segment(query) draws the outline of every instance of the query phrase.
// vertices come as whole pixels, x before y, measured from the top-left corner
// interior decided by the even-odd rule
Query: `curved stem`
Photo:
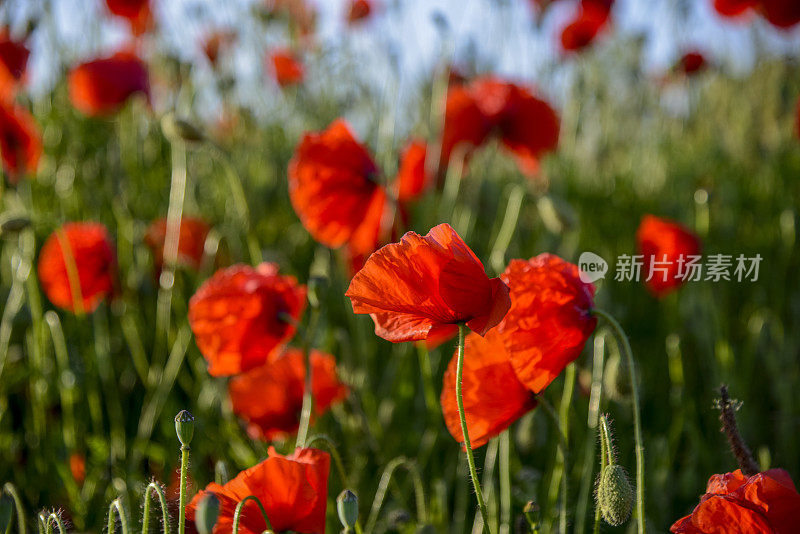
[[[243,508],[246,503],[251,500],[257,504],[261,512],[266,524],[266,530],[271,531],[272,529],[268,516],[264,507],[260,500],[255,495],[250,495],[238,503],[234,513],[232,529],[232,534],[238,534],[239,530],[239,525]]]
[[[605,414],[601,416],[600,433],[601,455],[601,468],[600,473],[602,474],[603,470],[609,465],[608,460],[611,456],[608,437],[608,431]],[[601,516],[601,509],[597,504],[595,507],[595,512],[593,534],[600,534]]]
[[[53,524],[58,530],[59,534],[66,534],[66,528],[59,514],[52,512],[45,518],[45,530],[46,534],[51,534],[53,531]]]
[[[559,452],[563,461],[564,468],[566,467],[568,456],[568,446],[567,437],[562,430],[561,425],[561,421],[558,414],[550,402],[543,395],[537,395],[537,401],[543,408],[553,423],[557,433]],[[562,487],[561,496],[562,500],[561,513],[559,518],[560,522],[566,520],[563,516],[566,512],[566,468],[562,478]],[[562,530],[562,534],[566,534],[566,530]]]
[[[189,458],[189,447],[186,445],[181,445],[180,491],[179,496],[179,534],[184,534],[185,530],[185,511],[187,492],[187,487],[186,487]]]
[[[296,444],[297,447],[305,447],[311,418],[313,411],[313,372],[311,358],[311,349],[316,328],[319,317],[319,306],[312,306],[309,322],[305,331],[302,336],[302,351],[304,356],[305,372],[305,381],[301,415]]]
[[[465,347],[465,333],[467,327],[462,324],[458,324],[458,349],[457,366],[456,389],[456,397],[461,427],[470,475],[481,515],[483,520],[484,530],[490,532],[488,512],[484,499],[476,468],[467,427],[465,412],[463,404],[462,387],[462,381]]]
[[[378,516],[394,472],[400,466],[404,466],[411,476],[414,487],[418,522],[422,524],[427,523],[427,512],[425,500],[424,490],[421,477],[414,463],[402,456],[394,459],[388,463],[381,477],[371,508],[365,529],[368,534],[371,534],[377,523]]]
[[[165,495],[160,485],[153,480],[147,487],[144,496],[142,530],[142,534],[148,534],[149,530],[150,508],[150,501],[153,493],[157,495],[162,514],[162,522],[163,534],[170,534],[170,524],[167,503]]]
[[[15,510],[17,517],[18,534],[27,534],[27,528],[23,505],[17,489],[12,483],[8,482],[3,487],[3,491],[9,495],[14,502]]]
[[[637,525],[639,534],[645,534],[644,476],[644,450],[642,434],[638,386],[636,382],[635,369],[635,364],[629,340],[621,326],[609,313],[596,309],[592,312],[607,321],[614,331],[616,336],[621,342],[627,363],[630,377],[633,406],[634,426],[636,450],[636,461]]]
[[[107,525],[107,530],[108,534],[114,534],[116,530],[115,514],[119,517],[122,534],[128,534],[129,532],[128,517],[119,497],[110,503],[109,507]]]

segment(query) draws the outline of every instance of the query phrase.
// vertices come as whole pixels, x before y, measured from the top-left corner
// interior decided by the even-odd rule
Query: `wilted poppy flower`
[[[102,224],[91,222],[66,223],[50,235],[44,243],[39,255],[38,266],[38,275],[43,291],[54,305],[67,310],[80,313],[94,311],[102,300],[113,293],[116,261],[114,252],[108,232]]]
[[[221,53],[235,42],[236,38],[236,34],[232,31],[217,30],[209,34],[202,43],[202,49],[204,54],[211,64],[212,66],[216,66]]]
[[[290,348],[279,358],[231,379],[228,385],[228,389],[234,413],[248,422],[248,433],[252,438],[268,441],[291,434],[298,429],[302,407],[305,384],[305,359],[302,350]],[[324,414],[332,404],[343,399],[348,393],[347,387],[340,382],[336,373],[336,363],[334,357],[313,349],[310,355],[312,370],[312,388],[314,415],[318,417]]]
[[[562,47],[565,51],[572,52],[580,51],[590,45],[595,39],[603,28],[607,25],[610,15],[611,3],[595,1],[583,1],[574,19],[562,30],[561,37],[561,43]]]
[[[406,233],[399,243],[386,245],[370,256],[363,267],[353,278],[345,295],[351,299],[354,312],[358,314],[372,314],[377,335],[393,342],[424,340],[441,329],[452,330],[454,325],[464,322],[471,329],[481,335],[497,325],[509,309],[508,287],[498,278],[489,279],[481,262],[451,227],[447,224],[439,224],[424,237],[412,232]]]
[[[270,57],[272,75],[276,81],[281,87],[285,87],[297,84],[302,82],[305,75],[305,71],[303,65],[297,57],[288,49],[276,49],[271,52]]]
[[[10,102],[6,103],[0,102],[0,156],[2,160],[3,168],[12,184],[16,183],[27,174],[36,172],[42,151],[42,141],[40,132],[35,120],[24,108],[17,106]]]
[[[208,371],[213,376],[223,376],[237,374],[259,366],[276,356],[275,349],[280,347],[294,335],[295,327],[286,316],[299,320],[305,305],[306,287],[297,283],[295,277],[278,275],[278,266],[271,263],[262,263],[256,268],[239,264],[219,271],[202,285],[189,301],[188,317],[199,349],[210,365]]]
[[[68,78],[69,94],[74,107],[88,116],[106,116],[114,113],[121,108],[128,98],[137,93],[142,93],[149,98],[149,86],[148,73],[145,65],[135,54],[127,52],[119,52],[110,57],[93,60],[78,66],[71,71]]]
[[[30,52],[24,42],[12,39],[7,28],[4,28],[0,30],[0,99],[7,100],[11,99],[15,94],[26,73],[27,65]]]
[[[689,265],[692,258],[700,253],[700,243],[698,238],[691,232],[680,224],[647,214],[643,219],[637,231],[636,236],[638,251],[643,256],[642,275],[645,279],[647,287],[655,296],[660,297],[678,288],[690,273]]]
[[[195,269],[199,268],[203,258],[205,242],[210,228],[201,218],[183,217],[180,222],[178,244],[178,262]],[[163,265],[164,257],[164,249],[167,227],[167,218],[161,218],[150,224],[143,239],[153,254],[156,270],[160,271]]]
[[[373,251],[379,242],[385,210],[386,196],[385,191],[376,181],[378,169],[366,148],[357,141],[344,121],[338,120],[332,123],[327,130],[317,133],[307,133],[300,142],[289,165],[288,171],[290,200],[302,223],[316,241],[331,248],[338,248],[347,244],[352,254],[367,254]]]
[[[318,449],[297,449],[289,456],[281,456],[271,447],[266,460],[242,472],[223,486],[213,483],[197,494],[187,506],[186,517],[193,528],[197,504],[209,493],[213,493],[220,501],[219,515],[213,534],[229,534],[232,530],[233,516],[238,503],[251,495],[257,497],[264,507],[272,530],[278,534],[291,531],[306,534],[324,534],[327,499],[327,485],[330,466],[330,455]],[[252,499],[244,505],[239,526],[239,534],[260,534],[269,529],[258,506]]]
[[[407,144],[402,153],[397,176],[395,182],[397,200],[400,202],[407,202],[412,201],[419,197],[431,184],[431,180],[429,175],[426,171],[426,166],[427,146],[425,142],[420,140],[412,140]]]
[[[483,338],[472,332],[465,339],[465,355],[462,379],[462,393],[468,431],[472,449],[478,448],[503,431],[523,415],[536,406],[535,394],[523,385],[516,375],[501,335],[497,329],[492,329]],[[445,423],[450,433],[459,443],[463,442],[463,437],[455,394],[457,358],[457,351],[450,362],[444,377],[441,401]]]
[[[347,21],[351,24],[365,20],[370,16],[373,10],[372,0],[351,0],[347,9]]]
[[[533,392],[539,393],[557,377],[565,367],[579,356],[588,338],[595,329],[597,319],[591,314],[595,289],[594,285],[580,280],[578,267],[551,254],[542,254],[528,260],[512,260],[500,278],[510,287],[511,308],[498,328],[509,354],[512,365],[519,379]]]
[[[132,32],[137,35],[144,33],[149,27],[152,21],[152,15],[150,5],[150,0],[106,0],[106,4],[110,12],[115,15],[126,19],[130,24]]]
[[[684,54],[677,63],[676,70],[688,75],[694,74],[700,71],[706,67],[707,63],[704,56],[699,52],[695,51],[691,51]]]
[[[706,492],[700,499],[700,503],[691,514],[677,521],[671,528],[671,532],[677,534],[729,534],[748,533],[771,534],[795,534],[800,526],[798,511],[800,507],[800,497],[788,473],[782,469],[772,469],[749,477],[739,470],[721,475],[713,475],[709,480]]]

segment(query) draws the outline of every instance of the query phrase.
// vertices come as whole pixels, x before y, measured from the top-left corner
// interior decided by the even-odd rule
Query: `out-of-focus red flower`
[[[521,169],[527,174],[535,173],[538,168],[538,162],[542,155],[556,148],[559,135],[559,119],[554,110],[545,102],[537,98],[527,88],[492,77],[481,77],[466,86],[451,87],[448,92],[441,146],[440,168],[446,167],[454,153],[459,152],[466,157],[474,147],[481,145],[492,132],[497,132],[504,146],[514,154]]]
[[[706,492],[700,499],[700,504],[693,510],[692,514],[677,521],[671,528],[671,532],[677,534],[737,534],[741,533],[764,534],[795,534],[800,526],[798,511],[800,507],[800,497],[788,473],[782,469],[772,469],[749,477],[739,470],[721,475],[713,475],[709,480]]]
[[[468,431],[472,449],[480,447],[499,434],[523,415],[536,406],[535,394],[522,384],[515,373],[501,335],[497,329],[492,329],[483,338],[471,332],[465,339],[465,355],[462,379],[462,391]],[[445,423],[452,436],[459,442],[463,442],[463,437],[455,394],[457,357],[457,351],[450,362],[444,377],[441,401]]]
[[[298,321],[305,307],[306,287],[297,283],[295,277],[278,275],[278,265],[270,263],[262,263],[256,268],[239,264],[219,271],[202,285],[190,300],[188,316],[199,349],[210,365],[208,371],[213,376],[224,376],[236,374],[255,368],[278,356],[277,350],[292,337],[296,329],[284,314]]]
[[[426,171],[427,146],[425,142],[420,140],[411,140],[404,149],[401,156],[399,168],[395,183],[397,199],[400,202],[407,202],[415,200],[431,186],[431,177]]]
[[[512,260],[500,278],[510,287],[511,308],[498,328],[507,349],[513,367],[520,381],[533,392],[539,393],[553,381],[569,363],[578,358],[588,338],[596,327],[597,319],[591,314],[595,285],[580,280],[578,267],[552,254],[542,254],[528,260]]]
[[[796,25],[800,20],[800,3],[796,0],[761,0],[761,10],[766,20],[778,28],[787,29]]]
[[[679,60],[676,66],[677,70],[687,75],[694,74],[702,70],[707,66],[707,62],[702,53],[695,51],[691,51],[684,54]]]
[[[561,32],[561,44],[563,49],[568,52],[576,52],[585,48],[591,44],[607,24],[610,17],[610,12],[613,2],[587,1],[582,1],[580,8],[575,17]]]
[[[0,30],[0,99],[5,100],[9,100],[13,98],[17,91],[19,86],[23,81],[26,73],[28,60],[30,52],[24,42],[12,39],[7,27]]]
[[[688,264],[692,256],[698,255],[700,251],[700,242],[697,236],[681,225],[671,221],[647,214],[643,219],[637,231],[636,237],[638,250],[643,257],[642,274],[646,281],[646,285],[653,295],[661,297],[678,288],[684,281],[688,273]]]
[[[72,69],[68,78],[69,94],[74,107],[87,116],[105,116],[113,114],[121,108],[130,96],[141,92],[149,99],[149,81],[147,67],[135,54],[128,52],[119,52],[107,58],[98,59],[84,63]]]
[[[296,29],[301,36],[307,36],[315,32],[317,13],[313,6],[309,4],[306,0],[266,0],[266,6],[268,11],[275,15],[282,15],[288,19],[292,27]]]
[[[270,54],[269,58],[271,65],[272,76],[281,87],[285,87],[301,83],[304,79],[305,75],[305,70],[301,61],[297,58],[293,52],[287,49],[275,49]]]
[[[481,262],[451,227],[447,224],[439,224],[424,237],[412,232],[406,233],[399,243],[386,245],[370,256],[363,267],[353,278],[345,295],[351,299],[354,312],[358,314],[370,314],[375,322],[375,334],[393,342],[424,340],[443,328],[452,330],[454,324],[463,323],[481,336],[498,324],[510,307],[507,287],[499,278],[489,279]]]
[[[106,0],[106,4],[110,12],[114,15],[127,19],[130,24],[132,32],[136,35],[140,35],[146,32],[152,24],[152,14],[150,4],[150,0]]]
[[[212,482],[194,497],[186,508],[186,517],[193,528],[197,504],[209,493],[214,493],[220,502],[219,516],[213,534],[229,534],[232,530],[233,516],[238,503],[253,494],[263,505],[274,532],[281,533],[290,531],[307,534],[324,534],[327,499],[327,484],[330,466],[330,457],[328,453],[315,449],[298,449],[289,456],[280,456],[271,446],[268,458],[260,463],[242,472],[223,486]],[[250,500],[244,506],[238,531],[242,534],[260,534],[268,529],[257,503]]]
[[[368,19],[372,13],[374,8],[372,0],[351,0],[347,9],[347,20],[350,25]]]
[[[81,453],[73,452],[69,458],[69,466],[72,477],[79,486],[83,484],[86,474],[85,458]]]
[[[206,222],[199,218],[183,217],[180,222],[178,244],[178,262],[195,269],[199,268],[203,258],[205,242],[210,228]],[[167,225],[167,218],[162,218],[152,222],[145,233],[144,241],[153,253],[155,269],[160,272],[163,265]]]
[[[713,0],[715,10],[721,15],[729,17],[733,17],[741,15],[750,9],[756,7],[760,0]]]
[[[212,32],[206,37],[202,43],[202,49],[204,54],[212,66],[216,67],[220,55],[234,44],[236,40],[236,33],[230,30],[217,30]]]
[[[228,385],[229,394],[234,412],[248,422],[248,434],[254,439],[269,441],[293,433],[298,429],[303,400],[305,382],[305,367],[304,356],[301,350],[291,348],[277,359],[231,379]],[[332,404],[345,398],[349,389],[339,381],[336,372],[336,363],[333,356],[314,350],[310,354],[312,369],[312,387],[314,415],[318,417],[324,414]]]
[[[91,222],[75,222],[65,224],[50,235],[40,251],[38,263],[38,275],[43,291],[54,305],[67,310],[78,313],[90,312],[96,309],[102,300],[113,293],[115,276],[116,262],[115,255],[107,229],[102,224]]]
[[[10,183],[15,184],[25,175],[35,173],[42,153],[42,141],[41,134],[34,118],[23,108],[15,105],[11,102],[0,102],[0,156],[2,160],[3,169],[7,175]]]
[[[386,193],[376,180],[378,169],[366,148],[355,139],[348,126],[343,120],[337,120],[322,132],[307,133],[300,142],[290,163],[288,171],[290,200],[302,223],[316,241],[331,248],[338,248],[346,244],[352,254],[368,254],[375,249],[380,240],[385,212]]]

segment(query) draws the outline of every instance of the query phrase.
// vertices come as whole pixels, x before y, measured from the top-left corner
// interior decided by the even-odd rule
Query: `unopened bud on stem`
[[[193,437],[194,429],[194,418],[190,412],[186,410],[183,410],[177,414],[175,418],[175,427],[178,438],[182,446],[188,447]]]

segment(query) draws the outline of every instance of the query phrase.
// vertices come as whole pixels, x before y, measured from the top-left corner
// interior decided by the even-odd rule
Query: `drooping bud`
[[[598,481],[596,495],[597,503],[604,521],[613,526],[619,526],[623,524],[629,519],[635,500],[635,492],[623,467],[619,465],[607,465],[602,471]]]
[[[0,215],[0,235],[6,235],[18,233],[30,226],[31,222],[30,216],[21,212],[11,212]]]
[[[182,410],[175,416],[175,427],[178,438],[182,446],[188,447],[192,439],[194,431],[194,418],[190,412],[186,410]]]
[[[351,490],[347,489],[341,492],[337,498],[337,510],[340,521],[346,530],[354,528],[356,523],[358,520],[358,498]]]
[[[220,502],[215,493],[208,493],[198,503],[195,514],[195,526],[200,534],[211,534],[216,524],[220,508]]]
[[[177,117],[172,113],[168,113],[162,117],[161,123],[162,129],[165,136],[170,140],[181,140],[190,143],[196,143],[204,140],[205,136],[201,130],[191,123],[183,119]]]

